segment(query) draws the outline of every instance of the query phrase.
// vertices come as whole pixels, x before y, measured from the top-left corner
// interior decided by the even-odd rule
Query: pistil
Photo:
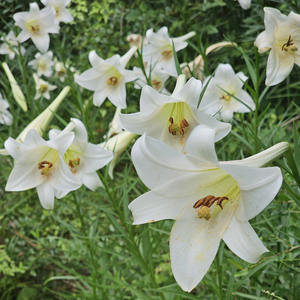
[[[283,44],[282,48],[281,49],[282,51],[291,52],[293,53],[297,51],[298,49],[298,47],[294,44],[292,39],[290,34],[287,42],[288,43]]]

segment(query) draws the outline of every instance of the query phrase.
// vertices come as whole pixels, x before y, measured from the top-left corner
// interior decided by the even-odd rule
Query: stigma
[[[210,208],[214,203],[222,209],[223,209],[222,203],[223,201],[227,201],[229,200],[228,197],[216,197],[212,195],[209,195],[205,197],[198,200],[193,206],[193,208],[197,209],[200,208],[198,211],[198,216],[200,219],[204,218],[207,220],[209,220],[211,216],[210,212]]]
[[[118,82],[118,78],[114,76],[110,77],[107,81],[107,84],[110,85],[111,85],[115,86]]]

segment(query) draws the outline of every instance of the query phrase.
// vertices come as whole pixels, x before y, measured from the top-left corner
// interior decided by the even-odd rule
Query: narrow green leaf
[[[173,40],[172,41],[172,46],[173,54],[175,62],[177,72],[178,76],[182,74],[182,72],[179,62],[177,54],[175,50],[175,48]]]

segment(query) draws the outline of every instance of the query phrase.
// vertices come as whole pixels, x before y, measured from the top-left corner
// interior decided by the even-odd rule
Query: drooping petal
[[[71,118],[71,120],[75,125],[75,127],[74,131],[76,139],[78,139],[80,142],[87,143],[88,139],[88,137],[86,129],[84,125],[80,120],[75,118]]]
[[[128,207],[132,212],[134,219],[133,225],[140,224],[149,223],[161,220],[168,219],[176,219],[183,208],[186,204],[186,201],[181,198],[169,198],[162,196],[150,191],[140,196],[130,203]]]
[[[93,104],[96,106],[100,107],[105,100],[107,96],[107,92],[106,89],[102,89],[104,90],[96,91],[95,92],[93,96]]]
[[[44,182],[36,187],[37,189],[38,196],[41,204],[45,209],[51,209],[51,211],[54,207],[54,190],[52,186],[45,180]]]
[[[133,113],[129,115],[125,114],[120,114],[119,117],[118,121],[120,126],[124,129],[128,131],[134,133],[142,135],[145,131],[146,133],[147,126],[149,125],[149,121],[146,121],[142,118],[141,113]]]
[[[171,265],[174,276],[177,282],[184,291],[191,292],[202,279],[208,270],[217,252],[220,241],[223,233],[226,229],[234,212],[229,205],[225,205],[224,209],[213,217],[208,220],[198,218],[197,211],[188,205],[181,211],[172,229],[170,237],[170,245]]]
[[[282,49],[274,48],[270,51],[267,64],[266,81],[266,85],[269,86],[275,85],[283,81],[290,73],[291,72],[294,65],[294,59],[292,55],[285,52],[280,50]]]
[[[96,172],[91,172],[93,173],[83,173],[82,177],[81,179],[83,184],[91,190],[94,191],[99,187],[103,186],[102,185],[101,181],[99,177]]]
[[[251,226],[248,221],[240,222],[234,215],[229,224],[222,237],[222,238],[229,248],[238,256],[244,260],[250,263],[257,263],[263,253],[268,252],[268,250],[263,244]]]
[[[49,34],[42,34],[44,35],[36,36],[31,36],[31,38],[33,42],[40,52],[44,53],[48,51],[50,40]]]
[[[258,48],[258,52],[261,53],[263,53],[269,50],[273,46],[271,41],[269,39],[266,31],[264,31],[258,35],[255,41],[254,45]]]
[[[93,68],[97,70],[101,69],[101,68],[103,65],[104,60],[100,57],[97,54],[95,50],[89,53],[89,60]]]

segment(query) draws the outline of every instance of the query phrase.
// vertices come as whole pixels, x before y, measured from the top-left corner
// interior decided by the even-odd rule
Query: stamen
[[[174,123],[174,121],[172,117],[170,117],[169,120],[171,124],[169,127],[169,131],[172,135],[176,135],[176,132],[179,131],[181,135],[184,135],[184,129],[188,127],[189,125],[189,124],[186,119],[181,120],[180,125],[177,124],[179,123]]]
[[[290,50],[292,52],[294,52],[298,50],[298,47],[294,44],[292,38],[291,40],[291,35],[289,35],[289,39],[288,39],[287,43],[283,44],[282,48],[282,52],[283,50],[287,52]]]
[[[218,205],[222,210],[223,208],[222,203],[223,201],[227,201],[229,200],[228,197],[216,197],[212,195],[209,195],[196,201],[196,203],[192,207],[196,209],[200,207],[200,208],[198,211],[198,217],[200,218],[204,218],[207,220],[209,220],[211,215],[210,214],[210,210],[209,208],[216,202],[217,202],[216,205]]]
[[[41,85],[39,89],[39,90],[41,93],[45,93],[47,91],[48,87],[48,85]]]
[[[118,78],[114,76],[110,77],[107,81],[107,84],[110,85],[111,85],[115,86],[118,82]]]
[[[69,166],[72,168],[74,168],[80,164],[80,158],[77,158],[73,160],[69,160]]]
[[[39,25],[32,26],[32,24],[30,27],[33,32],[38,32],[40,28],[39,29]]]
[[[50,168],[54,165],[51,162],[47,161],[43,161],[39,163],[38,164],[38,169],[41,170],[42,170],[41,173],[41,175],[48,175],[50,170]]]
[[[155,89],[158,89],[161,85],[161,81],[157,80],[152,80],[151,83],[153,87],[154,85]]]

